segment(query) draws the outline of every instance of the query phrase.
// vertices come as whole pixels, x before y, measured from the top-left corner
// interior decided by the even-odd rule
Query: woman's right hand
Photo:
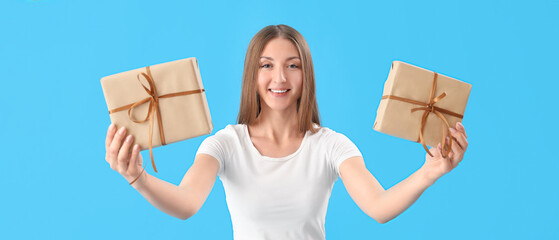
[[[122,127],[117,131],[115,124],[111,124],[108,129],[106,140],[106,160],[110,165],[111,168],[119,173],[130,183],[135,180],[144,169],[142,169],[143,164],[143,160],[140,152],[140,148],[138,144],[134,145],[131,150],[134,141],[134,137],[131,135],[126,136],[127,131],[125,127]],[[135,181],[140,181],[144,177],[140,177]]]

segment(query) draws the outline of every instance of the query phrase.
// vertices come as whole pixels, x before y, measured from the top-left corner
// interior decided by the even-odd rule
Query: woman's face
[[[290,40],[281,38],[274,38],[267,43],[262,52],[260,60],[260,64],[257,83],[258,92],[261,98],[262,107],[265,105],[274,110],[283,110],[292,107],[296,108],[297,100],[301,97],[303,76],[301,66],[301,60],[296,47]]]

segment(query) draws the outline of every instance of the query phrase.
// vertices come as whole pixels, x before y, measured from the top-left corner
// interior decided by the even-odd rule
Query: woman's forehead
[[[276,38],[269,41],[265,46],[261,54],[261,57],[266,57],[270,60],[291,59],[294,57],[299,57],[299,53],[297,48],[294,43],[290,40],[282,38]]]
[[[260,60],[267,60],[274,61],[276,60],[272,57],[268,56],[262,56],[261,55]],[[301,59],[297,56],[291,56],[286,58],[285,57],[285,61],[294,60],[299,60]]]

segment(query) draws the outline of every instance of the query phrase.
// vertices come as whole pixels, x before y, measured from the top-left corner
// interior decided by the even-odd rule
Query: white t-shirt
[[[272,239],[325,239],[325,231],[324,226],[327,207],[333,185],[339,175],[339,165],[345,160],[354,156],[362,156],[357,147],[344,135],[322,126],[316,134],[307,131],[298,150],[288,156],[280,158],[274,158],[262,156],[250,140],[248,129],[245,124],[229,125],[203,141],[197,152],[211,155],[219,161],[219,170],[218,175],[223,184],[226,196],[226,201],[231,215],[235,240]]]

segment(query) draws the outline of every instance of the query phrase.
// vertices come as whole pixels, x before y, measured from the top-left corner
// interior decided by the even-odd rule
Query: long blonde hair
[[[249,44],[245,59],[242,86],[240,109],[237,120],[238,124],[244,124],[249,125],[255,122],[261,111],[261,102],[259,94],[257,92],[257,86],[256,82],[258,75],[260,57],[265,45],[271,40],[275,38],[283,38],[291,41],[296,47],[301,58],[301,65],[303,76],[303,84],[301,97],[297,101],[298,128],[302,132],[309,130],[313,133],[319,130],[313,127],[313,123],[320,125],[320,121],[315,91],[315,83],[314,70],[310,50],[306,41],[302,35],[292,27],[281,24],[279,25],[269,25],[260,30],[252,39]]]

